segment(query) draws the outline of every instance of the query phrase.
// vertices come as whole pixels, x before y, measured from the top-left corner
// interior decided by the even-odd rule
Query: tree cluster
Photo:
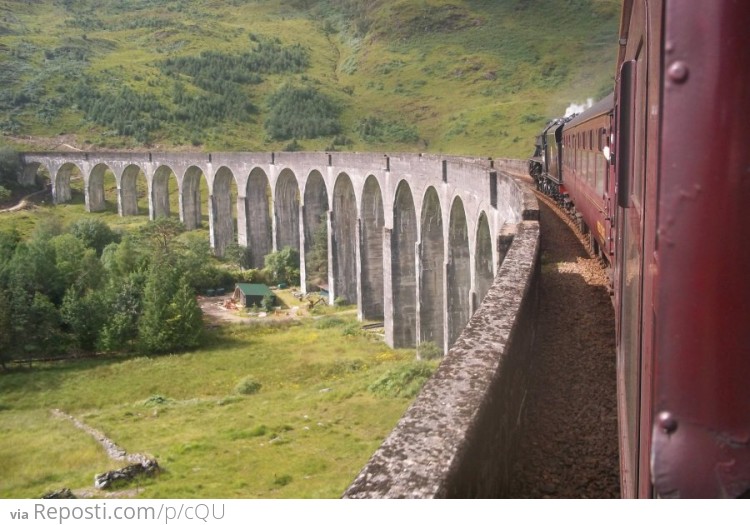
[[[170,58],[157,64],[166,77],[174,79],[171,101],[160,101],[155,95],[136,91],[126,86],[107,89],[98,88],[90,78],[84,78],[74,86],[72,97],[75,106],[83,112],[87,120],[116,131],[118,135],[132,137],[142,143],[148,143],[153,133],[169,123],[175,123],[194,136],[199,136],[203,129],[226,121],[245,122],[259,111],[252,101],[248,87],[263,82],[263,75],[302,72],[309,67],[309,52],[300,45],[284,46],[278,40],[256,41],[251,52],[232,54],[214,51],[204,51],[200,55]],[[79,46],[45,52],[48,59],[75,56]],[[40,121],[51,120],[59,112],[58,99],[51,107],[38,109]],[[18,108],[34,98],[33,94],[23,91],[14,95],[13,106]],[[1,125],[18,133],[18,125],[9,119]]]
[[[268,98],[268,114],[264,127],[271,138],[275,140],[304,139],[311,139],[323,136],[330,136],[337,135],[341,130],[339,119],[341,108],[335,101],[314,87],[310,86],[297,87],[290,84],[285,84]]]
[[[172,100],[176,107],[171,119],[187,125],[191,132],[199,132],[202,128],[211,126],[223,121],[235,121],[240,122],[248,120],[253,114],[257,113],[257,109],[240,87],[236,85],[228,84],[219,92],[212,92],[197,94],[189,94],[180,80],[174,84]]]
[[[141,351],[147,353],[162,353],[195,347],[199,344],[203,329],[202,316],[195,295],[195,289],[217,277],[207,242],[191,238],[178,238],[183,226],[173,219],[158,219],[134,234],[120,236],[100,220],[87,218],[78,221],[65,230],[54,224],[42,224],[26,242],[16,234],[0,233],[0,363],[3,367],[10,360],[24,360],[105,352]]]
[[[271,281],[279,284],[296,286],[300,284],[300,261],[299,252],[288,246],[280,250],[269,254],[265,256],[265,264],[264,271]]]
[[[74,89],[73,96],[75,103],[84,113],[87,119],[99,125],[115,129],[119,135],[135,137],[139,142],[149,142],[149,133],[160,128],[162,122],[169,121],[171,116],[168,110],[152,95],[145,93],[139,93],[125,86],[120,87],[117,91],[99,91],[88,82],[82,80]]]
[[[161,71],[169,75],[190,77],[193,84],[209,92],[220,93],[232,84],[249,85],[261,83],[264,74],[301,73],[309,67],[309,52],[299,44],[283,47],[279,40],[257,41],[254,49],[249,52],[238,54],[230,54],[214,51],[203,51],[200,55],[170,58],[160,64]]]

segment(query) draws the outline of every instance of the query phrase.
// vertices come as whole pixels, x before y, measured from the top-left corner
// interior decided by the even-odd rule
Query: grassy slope
[[[570,102],[603,95],[611,82],[619,4],[618,0],[399,0],[363,3],[352,0],[222,1],[191,1],[129,0],[127,9],[118,8],[119,2],[75,1],[78,10],[116,30],[86,29],[71,24],[72,15],[60,1],[42,0],[31,3],[0,1],[0,66],[12,64],[21,82],[44,86],[40,100],[65,90],[58,86],[75,81],[75,75],[63,79],[64,63],[44,59],[44,51],[69,43],[90,50],[89,62],[76,65],[103,85],[125,85],[168,101],[173,82],[161,74],[155,63],[169,56],[195,55],[206,49],[235,53],[249,49],[249,35],[278,36],[284,44],[300,43],[311,51],[311,68],[302,75],[271,75],[247,92],[262,112],[251,122],[240,124],[227,123],[204,131],[202,148],[210,150],[280,149],[285,144],[267,141],[262,126],[266,96],[286,80],[313,82],[343,105],[344,134],[354,143],[347,147],[358,150],[423,150],[485,155],[525,156],[543,119],[560,114]],[[69,108],[46,125],[37,118],[34,106],[17,115],[23,129],[17,134],[53,137],[63,134],[77,134],[56,140],[84,147],[144,147],[130,140],[114,136],[89,123],[81,123],[81,114]],[[364,143],[356,132],[357,124],[368,115],[416,127],[420,140],[414,143]],[[174,124],[163,131],[149,147],[192,148],[187,132]],[[130,27],[124,22],[135,19],[165,19],[163,28]],[[305,149],[326,149],[332,138],[301,141]]]
[[[342,336],[342,326],[316,328],[310,320],[288,329],[234,327],[222,329],[202,352],[147,358],[79,362],[45,367],[34,371],[0,375],[0,464],[3,474],[0,484],[1,497],[39,497],[44,491],[62,487],[91,488],[92,475],[117,466],[88,435],[49,415],[52,408],[60,408],[101,430],[129,452],[152,453],[166,470],[156,481],[146,481],[143,497],[338,497],[398,420],[410,399],[403,397],[378,397],[367,389],[383,374],[413,359],[414,351],[393,351],[364,335]],[[235,384],[250,375],[263,385],[259,393],[247,397],[234,393]]]

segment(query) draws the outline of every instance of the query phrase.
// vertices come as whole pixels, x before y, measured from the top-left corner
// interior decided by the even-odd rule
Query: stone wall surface
[[[508,485],[508,476],[518,445],[520,416],[525,395],[530,351],[533,342],[537,303],[539,262],[539,224],[534,221],[524,221],[518,225],[507,256],[482,304],[436,371],[392,432],[344,494],[344,498],[435,498],[458,497],[502,497]]]

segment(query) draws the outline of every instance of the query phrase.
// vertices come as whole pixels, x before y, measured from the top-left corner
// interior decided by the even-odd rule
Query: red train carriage
[[[745,130],[750,108],[750,71],[742,61],[750,46],[750,3],[727,0],[696,3],[690,0],[624,0],[616,88],[617,245],[615,262],[622,475],[624,496],[697,497],[736,497],[750,493],[750,235],[750,221],[743,209],[750,199],[750,155]]]
[[[614,107],[614,95],[611,94],[565,124],[562,134],[562,170],[569,209],[578,222],[579,226],[584,233],[588,233],[592,250],[609,260],[613,254],[613,240],[611,222],[612,200],[610,196],[614,194],[614,177],[610,176],[610,141]]]
[[[614,301],[617,329],[618,389],[622,492],[625,497],[750,497],[750,217],[743,209],[750,200],[750,150],[746,143],[746,121],[750,111],[750,70],[742,61],[750,46],[750,2],[718,0],[698,3],[690,0],[624,0],[622,13],[614,101],[614,127],[607,99],[569,122],[554,122],[537,141],[547,153],[531,160],[530,167],[542,190],[560,193],[559,201],[577,213],[614,269]],[[554,141],[562,157],[548,152]],[[562,158],[561,171],[555,171],[555,158]],[[607,136],[614,137],[614,144],[607,144]],[[607,146],[613,155],[601,154]]]

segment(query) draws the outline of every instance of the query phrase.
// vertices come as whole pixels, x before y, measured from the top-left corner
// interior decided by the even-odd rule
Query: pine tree
[[[175,273],[167,265],[153,264],[148,275],[144,289],[143,302],[143,311],[140,318],[138,327],[139,339],[139,345],[147,352],[159,353],[170,351],[175,336],[170,332],[172,327],[167,321],[171,316],[170,308],[176,285]]]
[[[144,291],[143,310],[139,323],[140,346],[148,352],[161,353],[194,347],[199,343],[203,328],[202,315],[193,291],[185,277],[178,278],[178,272],[172,267],[156,264],[151,267]]]
[[[120,351],[132,348],[137,340],[139,331],[139,321],[143,307],[144,283],[145,279],[142,273],[135,272],[130,274],[111,279],[110,283],[104,292],[107,315],[107,319],[101,331],[98,343],[98,349],[109,351]]]
[[[184,349],[196,347],[200,342],[203,331],[202,311],[199,306],[193,291],[184,277],[180,281],[178,288],[171,301],[169,310],[170,316],[166,323],[170,325],[169,332],[173,335],[172,345],[172,349]]]

